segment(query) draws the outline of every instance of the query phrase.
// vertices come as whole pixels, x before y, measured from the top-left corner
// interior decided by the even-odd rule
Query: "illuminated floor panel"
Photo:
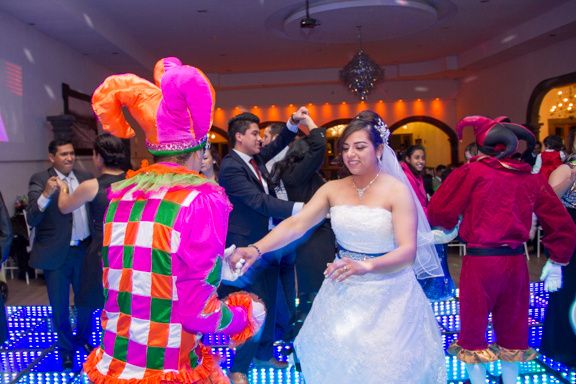
[[[57,338],[50,321],[51,308],[46,306],[20,306],[7,308],[10,339],[0,347],[0,383],[89,384],[87,378],[80,370],[86,355],[83,351],[76,351],[73,372],[61,372],[61,361],[59,353],[51,347]],[[521,364],[518,384],[563,383],[576,383],[576,371],[567,367],[544,356],[540,356],[536,361]],[[453,300],[431,303],[442,334],[444,350],[456,339],[460,325],[458,301]],[[544,291],[541,283],[533,283],[531,287],[530,301],[531,305],[528,320],[530,345],[537,348],[542,338],[542,324],[549,295]],[[252,369],[249,373],[250,382],[254,384],[305,384],[302,374],[293,368],[285,370],[263,369]],[[234,356],[234,350],[228,348],[229,337],[217,334],[209,334],[204,337],[204,343],[211,346],[215,354],[221,357],[221,366],[226,370],[231,366]],[[446,356],[446,364],[449,384],[464,383],[467,378],[464,364],[452,356]],[[488,364],[488,383],[497,383],[500,372],[500,363]],[[94,313],[95,331],[92,336],[92,345],[98,345],[100,324],[99,313]],[[276,356],[283,361],[287,359],[280,345],[276,351]],[[493,340],[493,330],[489,327],[487,334],[489,340]]]

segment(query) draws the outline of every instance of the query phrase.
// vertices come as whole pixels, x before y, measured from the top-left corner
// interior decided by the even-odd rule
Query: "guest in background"
[[[298,124],[307,112],[305,108],[300,108],[289,120],[287,127],[283,129],[276,139],[266,146],[262,146],[259,131],[259,118],[251,113],[243,113],[232,118],[228,124],[228,136],[232,149],[223,159],[219,176],[219,183],[225,190],[233,206],[229,222],[226,245],[247,246],[266,234],[273,227],[272,218],[281,219],[294,215],[302,208],[303,204],[277,199],[274,189],[269,183],[270,178],[265,164],[289,144],[296,135]],[[257,358],[262,362],[269,362],[273,367],[285,368],[288,364],[278,362],[273,355],[272,343],[274,342],[276,304],[279,273],[277,262],[269,263],[264,259],[256,268],[257,272],[248,282],[245,288],[261,297],[268,309],[268,316],[260,334],[250,340],[237,350],[233,365],[230,370],[230,377],[233,384],[248,384],[247,374],[250,364],[255,356],[261,340],[269,342],[269,348],[261,349],[262,353]],[[224,282],[219,291],[220,295],[235,292],[238,288]]]
[[[542,146],[541,142],[537,141],[534,146],[534,150],[526,149],[523,153],[521,159],[532,167],[535,165],[536,160],[537,156],[541,153]]]
[[[91,178],[90,174],[74,169],[75,153],[72,143],[68,140],[55,139],[48,146],[48,158],[52,165],[50,169],[32,175],[29,183],[28,204],[26,212],[29,225],[36,230],[30,258],[30,266],[44,271],[49,300],[52,307],[54,324],[58,337],[57,345],[60,351],[63,369],[73,369],[73,356],[76,345],[88,350],[92,320],[92,312],[82,307],[78,307],[76,336],[73,335],[70,319],[70,285],[76,296],[80,295],[80,272],[90,241],[89,217],[87,207],[83,205],[70,214],[64,214],[59,211],[57,202],[59,191],[59,180],[65,180],[72,189],[77,188],[80,183]]]
[[[22,280],[26,280],[26,276],[32,276],[34,273],[34,269],[29,266],[30,253],[29,252],[30,247],[29,240],[30,235],[28,225],[26,221],[25,211],[27,204],[27,199],[26,194],[22,196],[18,196],[14,204],[14,214],[11,219],[14,235],[14,237],[11,249],[11,257],[16,261],[18,268],[18,279]]]
[[[309,135],[292,143],[284,159],[275,164],[272,174],[272,181],[281,180],[285,187],[289,200],[308,202],[319,188],[326,182],[319,172],[325,158],[327,141],[325,136],[326,128],[318,128],[308,114],[300,125],[309,128]],[[295,248],[298,295],[299,303],[293,329],[289,339],[293,338],[298,332],[310,309],[314,298],[319,290],[324,278],[323,273],[327,263],[333,260],[336,248],[335,237],[330,224],[331,220],[327,219],[308,233]]]
[[[81,277],[79,294],[75,299],[75,306],[84,307],[91,311],[102,308],[104,303],[104,295],[102,283],[102,261],[101,254],[103,234],[103,225],[104,215],[109,203],[107,194],[111,184],[124,179],[125,175],[121,168],[126,162],[125,148],[122,140],[108,133],[103,133],[96,138],[93,151],[93,162],[100,176],[84,181],[71,193],[68,185],[60,180],[60,193],[58,197],[58,207],[63,214],[68,214],[87,203],[89,208],[92,239],[80,271]]]
[[[561,137],[557,135],[549,135],[544,140],[544,150],[537,157],[534,165],[532,169],[532,174],[541,174],[547,182],[551,173],[563,163],[567,155],[562,151],[563,147],[563,142]]]
[[[570,310],[576,297],[576,252],[572,256],[568,265],[562,267],[562,274],[564,278],[564,284],[558,291],[550,293],[548,304],[545,315],[541,347],[540,351],[548,357],[572,367],[576,369],[576,335],[570,324]],[[568,159],[566,163],[558,167],[549,177],[549,183],[568,211],[572,219],[576,224],[576,154],[572,154]]]
[[[209,145],[205,152],[204,156],[200,170],[201,174],[207,178],[216,181],[218,177],[218,173],[220,168],[220,157],[217,151],[216,147]]]
[[[476,142],[472,142],[465,147],[464,156],[467,163],[471,160],[470,159],[478,155],[478,146]]]
[[[12,227],[9,215],[1,193],[0,194],[0,252],[1,264],[3,264],[7,259],[10,252],[10,246],[13,238]],[[4,298],[0,294],[0,344],[4,343],[8,337],[8,328]]]

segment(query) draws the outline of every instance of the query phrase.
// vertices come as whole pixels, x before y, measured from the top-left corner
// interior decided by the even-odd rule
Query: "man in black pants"
[[[29,181],[28,206],[26,212],[29,225],[35,229],[35,237],[31,252],[30,263],[31,268],[43,269],[50,303],[52,307],[54,324],[58,337],[57,345],[61,355],[63,370],[72,369],[75,346],[80,346],[89,352],[91,348],[89,341],[92,320],[90,309],[77,307],[77,336],[73,337],[70,321],[69,302],[70,284],[77,295],[79,289],[80,269],[90,241],[88,210],[83,206],[70,214],[62,214],[58,208],[58,178],[65,181],[73,191],[81,182],[92,177],[90,174],[74,169],[75,157],[74,147],[69,140],[53,140],[49,145],[48,158],[52,164],[51,168],[33,175]]]

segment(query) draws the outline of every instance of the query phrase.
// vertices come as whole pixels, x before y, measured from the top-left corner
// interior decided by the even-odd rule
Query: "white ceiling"
[[[485,66],[576,35],[576,0],[310,0],[310,16],[319,20],[322,25],[312,30],[301,29],[298,22],[305,14],[305,0],[0,0],[0,11],[11,15],[41,32],[75,49],[115,72],[133,72],[148,77],[157,58],[176,55],[186,63],[213,74],[229,74],[310,69],[342,68],[360,47],[357,26],[361,26],[362,47],[377,63],[386,68],[386,77],[411,78],[439,78],[463,75],[468,70]]]

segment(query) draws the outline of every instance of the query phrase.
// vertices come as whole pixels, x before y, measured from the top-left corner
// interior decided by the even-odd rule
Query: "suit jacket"
[[[53,167],[32,176],[29,183],[28,199],[29,203],[26,210],[28,224],[35,229],[35,236],[31,252],[29,263],[31,267],[40,269],[53,270],[58,268],[64,263],[70,244],[72,234],[73,214],[63,214],[59,211],[57,202],[58,198],[58,191],[51,197],[51,201],[43,212],[38,207],[37,201],[44,189],[47,180],[51,177],[57,175]],[[91,178],[91,174],[74,169],[74,173],[79,183]]]
[[[303,159],[295,163],[282,174],[282,180],[287,192],[288,198],[293,201],[308,202],[314,194],[325,182],[319,171],[325,159],[326,145],[325,128],[317,128],[312,130],[308,136],[302,139],[308,145],[308,149]]]
[[[252,170],[250,165],[246,164],[236,152],[232,150],[222,160],[219,176],[219,183],[225,190],[233,206],[229,221],[227,245],[235,244],[239,246],[245,246],[260,239],[268,232],[269,218],[286,218],[292,214],[293,202],[277,199],[271,186],[269,188],[269,194],[266,193],[262,184]],[[270,178],[264,163],[272,158],[294,139],[296,134],[285,128],[272,143],[262,148],[260,154],[253,157],[256,161],[260,171],[264,178]]]

